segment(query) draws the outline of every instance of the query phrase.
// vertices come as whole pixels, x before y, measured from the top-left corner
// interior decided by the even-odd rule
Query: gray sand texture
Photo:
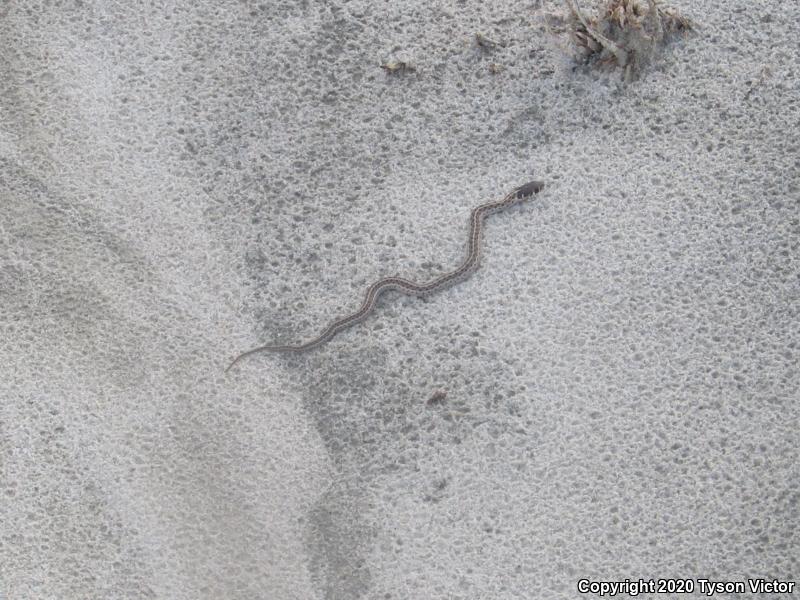
[[[216,1],[154,3],[6,1],[0,17],[0,599],[549,599],[601,597],[578,591],[578,582],[671,578],[721,581],[794,580],[799,576],[800,320],[800,3],[676,1],[672,5],[697,25],[693,33],[673,39],[626,84],[618,72],[576,64],[553,22],[566,13],[564,2]],[[463,261],[470,210],[534,179],[546,182],[543,192],[486,220],[481,267],[469,280],[425,299],[386,293],[370,317],[309,354],[253,354],[225,373],[234,355],[260,344],[306,342],[335,319],[358,309],[369,284],[390,274],[427,282]],[[747,592],[736,597],[791,597]]]

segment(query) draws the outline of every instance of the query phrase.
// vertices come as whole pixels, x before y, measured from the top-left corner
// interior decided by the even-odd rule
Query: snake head
[[[541,191],[545,186],[543,182],[534,180],[527,183],[517,188],[516,193],[516,198],[520,199],[528,197],[532,195]]]

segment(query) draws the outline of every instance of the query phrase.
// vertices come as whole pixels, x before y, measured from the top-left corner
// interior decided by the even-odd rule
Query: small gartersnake
[[[414,296],[426,296],[451,286],[465,279],[478,268],[481,251],[481,238],[483,227],[483,220],[489,215],[514,205],[540,191],[544,188],[544,182],[532,181],[517,188],[501,200],[484,204],[473,209],[470,218],[470,231],[468,241],[466,258],[456,269],[427,283],[418,284],[399,277],[390,277],[379,280],[368,288],[363,302],[358,311],[333,322],[317,337],[303,344],[297,345],[264,345],[239,354],[224,371],[230,370],[238,361],[247,356],[262,351],[285,352],[301,352],[310,350],[326,342],[341,331],[363,320],[372,312],[379,297],[385,291],[393,290]]]

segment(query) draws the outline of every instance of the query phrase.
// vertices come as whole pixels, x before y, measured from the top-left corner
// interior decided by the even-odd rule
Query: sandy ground
[[[758,577],[788,579],[798,574],[800,286],[799,221],[800,7],[797,3],[682,1],[674,5],[699,24],[696,34],[669,45],[633,82],[576,68],[543,25],[543,14],[564,12],[561,2],[303,2],[178,2],[156,7],[114,2],[6,2],[0,11],[0,592],[1,600],[114,598],[215,599],[576,598],[578,582],[670,577],[735,581]],[[469,210],[537,177],[548,185],[535,199],[488,220],[482,268],[469,281],[426,300],[386,296],[373,316],[307,356],[253,355],[225,375],[231,357],[259,343],[307,341],[333,319],[357,308],[368,284],[386,274],[426,280],[456,266],[463,255]],[[379,65],[401,60],[416,68],[389,75]],[[499,43],[493,50],[475,45],[476,32]]]

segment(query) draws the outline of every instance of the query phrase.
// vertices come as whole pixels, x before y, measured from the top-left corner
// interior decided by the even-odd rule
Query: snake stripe
[[[336,320],[314,339],[300,345],[264,345],[244,352],[235,357],[225,371],[230,370],[238,361],[257,352],[266,351],[289,353],[308,351],[323,344],[340,332],[364,320],[373,310],[378,299],[384,292],[392,290],[413,296],[425,296],[452,286],[467,278],[478,268],[481,251],[481,238],[483,231],[483,222],[486,217],[514,205],[539,192],[545,187],[541,181],[532,181],[515,189],[501,200],[484,204],[473,209],[470,215],[470,230],[467,242],[467,254],[465,260],[454,270],[424,284],[419,284],[396,276],[382,279],[374,283],[368,288],[361,306],[356,312]]]

